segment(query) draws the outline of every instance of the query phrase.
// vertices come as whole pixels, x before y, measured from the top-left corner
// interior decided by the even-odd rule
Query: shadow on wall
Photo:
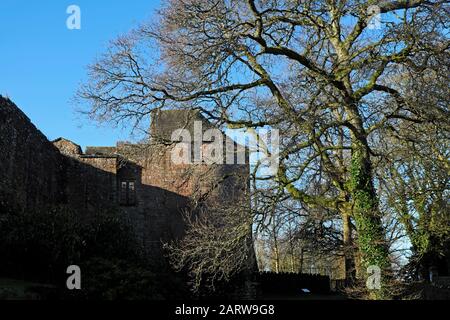
[[[132,227],[148,255],[152,256],[161,254],[162,243],[181,238],[184,234],[185,226],[183,218],[183,212],[189,209],[190,198],[158,187],[147,185],[142,182],[142,167],[130,161],[124,161],[118,158],[105,159],[112,162],[111,166],[117,168],[114,173],[74,159],[67,157],[65,161],[71,163],[66,166],[67,170],[65,175],[66,183],[66,203],[71,207],[79,208],[87,214],[106,208],[120,208],[119,212],[123,213],[127,221]],[[99,159],[91,157],[90,161]]]
[[[0,96],[0,206],[12,204],[23,210],[34,210],[62,204],[80,213],[80,219],[88,219],[91,214],[100,209],[119,208],[135,231],[137,237],[149,254],[161,253],[162,242],[182,237],[184,229],[182,213],[189,205],[189,199],[176,193],[153,186],[142,184],[142,168],[130,161],[121,161],[116,157],[83,157],[79,160],[63,154],[33,125],[28,117],[10,100]]]

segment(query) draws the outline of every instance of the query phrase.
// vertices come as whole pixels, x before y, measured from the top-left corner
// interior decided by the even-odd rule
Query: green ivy
[[[385,241],[381,218],[377,207],[378,202],[372,181],[371,166],[367,163],[362,150],[354,150],[351,161],[349,188],[352,194],[354,206],[353,209],[353,214],[355,221],[358,234],[358,243],[361,256],[361,262],[364,269],[372,265],[376,265],[386,272],[389,268],[388,250]],[[372,298],[379,299],[388,297],[387,291],[385,286],[386,282],[386,277],[382,275],[382,290],[375,290],[370,293]]]

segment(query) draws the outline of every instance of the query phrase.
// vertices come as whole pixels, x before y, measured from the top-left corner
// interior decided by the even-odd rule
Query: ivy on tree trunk
[[[388,296],[386,289],[390,265],[389,263],[388,250],[384,234],[381,215],[378,209],[378,201],[373,182],[372,172],[369,153],[367,147],[359,143],[355,143],[352,155],[350,186],[354,204],[353,213],[358,234],[358,245],[361,256],[361,264],[364,274],[369,266],[378,266],[381,270],[381,289],[371,289],[370,294],[372,298],[387,298]]]

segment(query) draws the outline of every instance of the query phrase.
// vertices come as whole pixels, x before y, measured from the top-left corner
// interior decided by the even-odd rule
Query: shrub
[[[80,219],[81,215],[65,206],[27,212],[9,207],[1,206],[0,211],[0,254],[2,263],[0,265],[0,277],[8,277],[53,284],[59,289],[58,298],[81,299],[162,299],[166,297],[172,297],[173,293],[184,294],[188,291],[183,291],[183,283],[175,276],[162,276],[162,270],[151,270],[146,261],[129,225],[125,222],[120,213],[113,210],[89,215],[89,219]],[[65,290],[67,276],[65,272],[68,266],[73,264],[78,265],[82,268],[82,282],[83,290],[76,292]]]

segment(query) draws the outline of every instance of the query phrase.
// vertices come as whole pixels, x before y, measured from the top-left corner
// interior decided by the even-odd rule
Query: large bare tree
[[[348,278],[352,278],[353,242],[356,238],[363,268],[374,265],[383,269],[382,290],[371,290],[371,297],[386,297],[390,268],[389,254],[374,184],[374,166],[381,151],[376,148],[381,129],[399,126],[398,120],[414,123],[428,121],[428,113],[423,110],[424,106],[411,105],[401,87],[392,84],[391,80],[396,74],[417,73],[430,69],[436,62],[448,65],[448,0],[389,0],[383,1],[337,0],[306,1],[300,0],[168,0],[153,21],[145,24],[113,42],[105,55],[90,67],[90,81],[80,88],[79,96],[89,101],[89,114],[98,120],[141,121],[155,108],[197,108],[213,120],[233,128],[254,128],[271,126],[279,129],[282,136],[279,171],[271,177],[278,185],[283,194],[311,208],[327,208],[339,211],[343,222],[343,232]],[[325,189],[319,194],[311,191],[310,184],[324,182]],[[449,115],[443,106],[427,106],[437,108],[438,112]],[[352,237],[352,229],[356,230],[356,237]]]
[[[379,143],[384,150],[383,160],[377,167],[380,183],[381,199],[389,212],[394,213],[395,219],[402,228],[411,245],[411,257],[409,262],[410,276],[421,279],[429,280],[429,273],[432,268],[442,269],[438,272],[445,272],[445,260],[450,258],[450,204],[449,200],[450,186],[450,154],[450,141],[449,137],[450,127],[450,120],[442,113],[440,108],[448,108],[450,96],[450,89],[448,85],[449,65],[436,63],[435,67],[419,74],[406,77],[401,77],[402,87],[408,91],[407,99],[411,100],[409,104],[419,106],[440,106],[424,110],[431,121],[418,121],[412,124],[406,121],[400,120],[396,128],[386,127],[382,133],[383,139]]]

